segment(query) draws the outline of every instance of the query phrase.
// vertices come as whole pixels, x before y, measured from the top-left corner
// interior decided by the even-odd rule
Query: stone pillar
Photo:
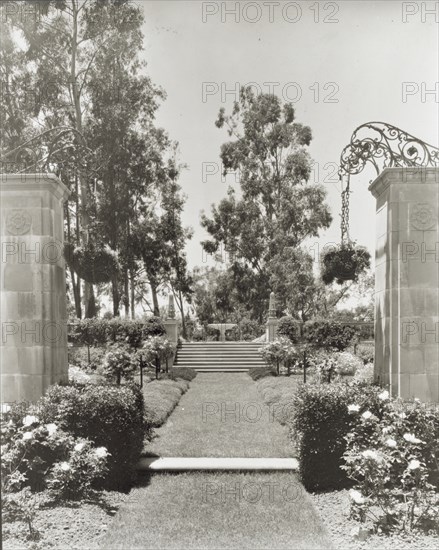
[[[164,322],[165,327],[168,339],[172,342],[176,344],[178,341],[178,322],[175,317],[175,313],[174,298],[172,294],[168,294],[168,307],[167,318]]]
[[[1,199],[1,315],[2,323],[1,352],[1,402],[28,401],[35,402],[52,383],[68,381],[66,298],[65,265],[63,253],[64,225],[64,214],[63,203],[70,192],[57,177],[51,174],[2,174],[0,183]]]
[[[376,200],[376,258],[375,313],[375,377],[383,386],[388,387],[394,397],[400,396],[404,399],[417,398],[425,402],[439,402],[439,168],[407,168],[386,168],[369,187]]]
[[[170,294],[168,296],[168,308],[167,317],[164,323],[168,340],[177,345],[178,343],[178,322],[175,317],[174,295]],[[174,356],[168,359],[168,367],[172,369],[175,359],[175,353]]]
[[[270,294],[269,306],[268,317],[266,325],[266,341],[270,342],[275,340],[277,335],[278,321],[276,316],[275,293],[272,291]]]

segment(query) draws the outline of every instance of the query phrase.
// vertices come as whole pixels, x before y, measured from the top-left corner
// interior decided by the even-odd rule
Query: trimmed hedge
[[[285,316],[279,319],[277,331],[278,336],[284,336],[288,338],[291,342],[296,343],[299,341],[301,334],[301,323],[292,317],[290,316]]]
[[[194,369],[182,367],[177,367],[179,368],[171,368],[168,374],[168,377],[173,380],[182,379],[186,381],[191,381],[197,376],[197,372]]]
[[[272,367],[269,366],[265,367],[258,367],[252,368],[248,370],[248,373],[251,378],[256,381],[265,377],[273,376],[277,376],[277,370]]]
[[[336,321],[318,320],[305,322],[304,329],[304,335],[307,342],[325,350],[330,350],[343,351],[347,348],[358,333],[356,328]]]
[[[148,427],[155,428],[159,427],[164,423],[179,401],[182,395],[186,392],[189,387],[189,382],[182,380],[175,380],[165,379],[163,380],[154,380],[144,386],[143,391],[145,406],[145,417]]]
[[[355,403],[368,401],[370,411],[375,412],[373,403],[381,388],[362,383],[352,384],[328,384],[316,385],[306,384],[300,385],[293,399],[293,417],[292,421],[294,435],[298,444],[299,456],[299,470],[302,481],[307,490],[318,490],[339,489],[353,484],[348,479],[346,474],[340,467],[344,462],[342,457],[346,449],[346,442],[345,437],[352,428],[354,420],[353,416],[349,414],[348,405]]]
[[[136,465],[142,450],[144,437],[147,426],[144,419],[144,404],[143,395],[139,387],[134,385],[127,386],[91,385],[69,385],[65,386],[55,385],[50,387],[45,395],[38,403],[39,415],[44,422],[56,424],[76,437],[84,437],[90,439],[98,446],[105,446],[110,454],[108,464],[109,470],[106,486],[119,489],[128,486],[134,479]]]
[[[134,347],[139,347],[144,340],[151,336],[160,336],[166,334],[165,326],[160,318],[156,317],[151,317],[144,321],[137,321],[117,318],[109,319],[94,318],[79,320],[71,326],[70,324],[69,340],[78,345],[101,345],[111,342],[124,342]]]

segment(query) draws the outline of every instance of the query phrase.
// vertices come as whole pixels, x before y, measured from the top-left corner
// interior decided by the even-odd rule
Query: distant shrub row
[[[296,343],[300,341],[306,342],[327,350],[344,351],[359,334],[359,328],[338,321],[328,320],[314,320],[308,321],[303,324],[299,321],[289,316],[284,316],[279,321],[277,335],[287,337],[291,342]]]
[[[160,336],[165,334],[165,328],[161,319],[157,317],[151,317],[144,321],[137,321],[117,318],[111,319],[99,319],[95,318],[79,320],[75,323],[69,326],[69,342],[79,345],[101,345],[111,342],[125,342],[130,345],[137,348],[141,345],[142,341],[151,336]]]

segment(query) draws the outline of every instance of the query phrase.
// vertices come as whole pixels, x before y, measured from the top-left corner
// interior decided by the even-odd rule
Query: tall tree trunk
[[[131,297],[130,301],[131,309],[131,319],[135,319],[135,274],[133,268],[130,272],[130,285]]]
[[[129,294],[129,288],[128,271],[126,268],[124,271],[124,305],[125,315],[128,319],[129,316],[130,310],[129,303],[130,305]]]
[[[177,306],[178,306],[181,315],[182,323],[182,334],[183,338],[187,339],[186,327],[186,323],[184,311],[184,305],[183,298],[181,290],[179,290],[178,293],[178,297],[176,297]],[[173,289],[173,293],[175,297],[175,292]]]
[[[76,72],[76,65],[78,41],[78,6],[76,1],[73,1],[71,5],[73,21],[73,32],[71,46],[71,65],[70,69],[71,75],[71,88],[75,112],[75,127],[82,134],[83,129],[82,124],[82,112]],[[87,243],[89,238],[88,231],[89,222],[88,205],[88,190],[86,176],[80,167],[78,170],[79,183],[81,192],[81,208],[82,238],[84,243]],[[96,315],[96,306],[93,286],[91,283],[84,281],[84,294],[85,318],[89,318]]]
[[[149,280],[150,282],[151,293],[153,301],[154,315],[155,316],[160,316],[160,312],[158,300],[157,285],[154,280],[150,278]]]
[[[116,317],[120,316],[120,300],[119,283],[118,278],[116,273],[113,278],[111,283],[112,289],[113,314]]]
[[[76,276],[74,271],[70,266],[69,268],[71,281],[75,307],[75,313],[76,317],[80,319],[82,315],[81,300],[81,291],[80,280]],[[67,227],[67,237],[69,244],[71,241],[71,224],[70,213],[68,203],[67,201],[65,204],[66,219]]]

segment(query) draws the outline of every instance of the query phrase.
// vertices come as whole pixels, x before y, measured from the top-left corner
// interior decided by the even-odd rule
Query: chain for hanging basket
[[[395,126],[382,122],[368,122],[356,128],[351,137],[350,142],[343,150],[340,156],[340,165],[338,173],[341,183],[346,178],[346,186],[341,193],[342,202],[341,217],[341,244],[350,243],[349,230],[349,209],[350,187],[350,176],[358,174],[362,171],[367,163],[373,164],[378,176],[384,168],[393,167],[412,167],[416,168],[439,167],[439,149],[427,143]]]
[[[342,202],[341,215],[341,243],[349,242],[349,209],[350,187],[350,177],[348,173],[346,187],[342,190],[341,195]],[[343,182],[342,177],[339,181]]]

